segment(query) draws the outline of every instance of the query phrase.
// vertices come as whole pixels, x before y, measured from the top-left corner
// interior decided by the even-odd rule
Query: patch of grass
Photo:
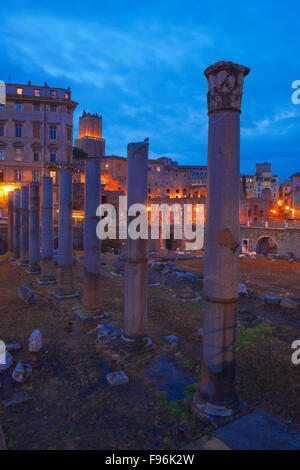
[[[250,348],[254,347],[258,345],[268,336],[272,334],[273,329],[273,325],[268,322],[261,322],[252,328],[247,327],[243,325],[239,325],[238,330],[237,341],[237,345],[238,349],[242,350],[246,350]]]

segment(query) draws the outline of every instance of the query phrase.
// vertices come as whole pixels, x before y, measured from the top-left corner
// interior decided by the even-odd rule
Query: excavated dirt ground
[[[32,397],[31,401],[6,409],[0,401],[0,423],[3,427],[8,447],[12,449],[170,449],[179,448],[212,431],[194,418],[190,411],[187,397],[199,380],[201,368],[201,337],[197,331],[202,325],[202,302],[193,299],[202,291],[183,281],[165,283],[160,276],[160,286],[149,288],[149,331],[155,347],[152,353],[136,362],[126,362],[112,344],[97,344],[96,335],[85,334],[103,320],[79,320],[73,312],[80,307],[80,298],[57,302],[52,296],[53,286],[39,286],[34,275],[29,275],[13,262],[2,262],[0,266],[0,338],[7,343],[21,343],[22,349],[12,353],[15,365],[20,360],[30,363],[34,371],[26,384],[19,385],[13,382],[11,376],[12,368],[0,375],[0,399],[9,398],[26,392]],[[277,295],[300,299],[300,263],[289,264],[285,261],[255,260],[241,259],[241,281],[246,283],[250,294],[240,302],[254,312],[260,311],[262,320],[251,327],[239,326],[237,348],[237,387],[241,398],[251,406],[259,406],[300,432],[300,365],[296,366],[291,363],[291,343],[300,337],[299,310],[291,313],[278,307],[267,308],[259,298],[265,295]],[[112,276],[112,267],[103,269],[103,308],[111,316],[106,321],[110,327],[120,330],[122,323],[124,276]],[[129,384],[112,389],[106,384],[105,373],[123,368],[129,377]],[[28,353],[27,340],[31,332],[37,328],[43,333],[43,349],[37,354]],[[36,291],[38,299],[36,304],[26,305],[18,298],[17,291],[20,284],[25,284]],[[178,261],[176,265],[198,274],[203,272],[203,260]],[[74,265],[74,282],[78,293],[82,291],[82,261]],[[173,334],[179,338],[178,346],[170,347],[165,346],[164,336]],[[177,432],[178,427],[184,427],[184,434]],[[106,256],[109,264],[112,257]]]

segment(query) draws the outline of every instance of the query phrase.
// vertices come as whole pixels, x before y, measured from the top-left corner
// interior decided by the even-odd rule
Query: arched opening
[[[256,247],[256,252],[259,254],[263,254],[265,255],[271,253],[269,254],[274,254],[278,252],[278,248],[276,242],[270,237],[263,237],[258,240]]]

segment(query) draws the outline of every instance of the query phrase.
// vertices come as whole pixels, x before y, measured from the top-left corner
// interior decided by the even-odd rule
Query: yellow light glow
[[[287,211],[291,208],[289,206],[285,206],[285,210]]]
[[[280,199],[278,202],[279,207],[280,205],[281,207],[283,203]]]
[[[151,211],[151,207],[149,206],[147,206],[147,211],[150,212]]]

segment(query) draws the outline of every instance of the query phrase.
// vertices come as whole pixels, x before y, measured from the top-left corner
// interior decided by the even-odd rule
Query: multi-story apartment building
[[[297,172],[291,176],[291,203],[292,215],[295,219],[300,220],[300,172]]]
[[[43,174],[51,175],[56,182],[56,172],[58,165],[67,164],[72,165],[73,129],[73,112],[78,104],[71,100],[71,89],[49,87],[46,82],[43,86],[35,86],[29,81],[27,85],[7,83],[5,104],[0,106],[0,208],[5,208],[7,203],[7,194],[9,190],[27,183],[33,180],[38,181]]]

